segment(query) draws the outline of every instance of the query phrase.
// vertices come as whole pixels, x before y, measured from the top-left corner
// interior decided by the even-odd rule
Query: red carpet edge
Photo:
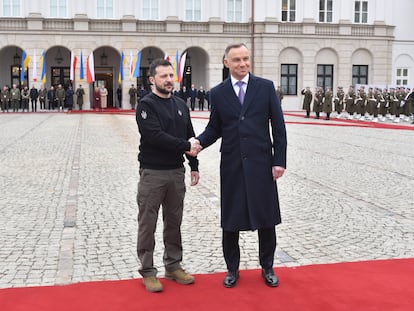
[[[35,311],[70,310],[120,310],[124,311],[135,310],[230,310],[246,311],[255,310],[319,310],[360,310],[368,311],[372,310],[403,311],[413,310],[414,302],[414,259],[395,259],[358,262],[302,266],[291,268],[275,268],[280,280],[279,288],[270,288],[265,286],[258,270],[244,270],[240,272],[240,278],[236,287],[227,289],[222,286],[223,273],[205,274],[196,275],[196,282],[192,285],[183,285],[161,278],[164,288],[163,293],[150,293],[145,290],[140,279],[78,283],[70,285],[0,289],[0,310],[5,311],[31,310]]]

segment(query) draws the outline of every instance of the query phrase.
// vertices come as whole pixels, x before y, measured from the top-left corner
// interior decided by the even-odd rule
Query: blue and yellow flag
[[[44,85],[46,82],[46,53],[43,51],[40,57],[40,66],[42,69],[41,75],[41,79],[40,79]]]
[[[134,64],[134,68],[133,77],[136,78],[140,76],[140,66],[142,53],[143,52],[139,51],[135,59]]]
[[[119,68],[119,73],[118,82],[121,84],[124,79],[124,66],[126,63],[126,59],[123,51],[121,54]]]
[[[27,71],[29,62],[30,62],[30,58],[25,51],[23,51],[22,56],[22,62],[21,69],[20,82],[24,82],[25,75]]]

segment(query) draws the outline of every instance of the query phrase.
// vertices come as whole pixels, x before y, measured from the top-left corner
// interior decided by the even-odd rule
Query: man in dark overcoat
[[[278,285],[278,280],[273,270],[274,256],[276,245],[276,237],[275,226],[281,222],[276,180],[283,175],[286,165],[286,152],[287,144],[285,124],[280,103],[276,94],[273,82],[253,75],[249,73],[250,63],[250,53],[245,44],[237,44],[226,47],[224,63],[230,70],[230,77],[215,87],[210,91],[211,113],[209,122],[204,132],[197,138],[204,149],[214,143],[218,138],[222,138],[220,175],[221,183],[221,224],[223,231],[223,250],[228,272],[222,284],[226,287],[234,287],[239,277],[240,252],[239,245],[239,231],[258,230],[259,242],[259,257],[262,268],[262,276],[266,285],[274,287]]]

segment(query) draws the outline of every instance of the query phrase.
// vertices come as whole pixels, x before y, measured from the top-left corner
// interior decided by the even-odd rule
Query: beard
[[[172,85],[173,84],[169,83],[162,86],[157,84],[155,84],[155,86],[156,90],[160,93],[166,95],[170,94],[171,92],[171,90],[167,89],[167,87],[171,87],[172,89]]]

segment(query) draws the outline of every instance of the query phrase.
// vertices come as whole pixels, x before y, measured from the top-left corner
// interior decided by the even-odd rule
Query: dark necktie
[[[243,89],[244,82],[242,81],[238,81],[235,83],[239,86],[239,90],[238,97],[241,104],[242,105],[243,105],[245,94],[244,90]]]

